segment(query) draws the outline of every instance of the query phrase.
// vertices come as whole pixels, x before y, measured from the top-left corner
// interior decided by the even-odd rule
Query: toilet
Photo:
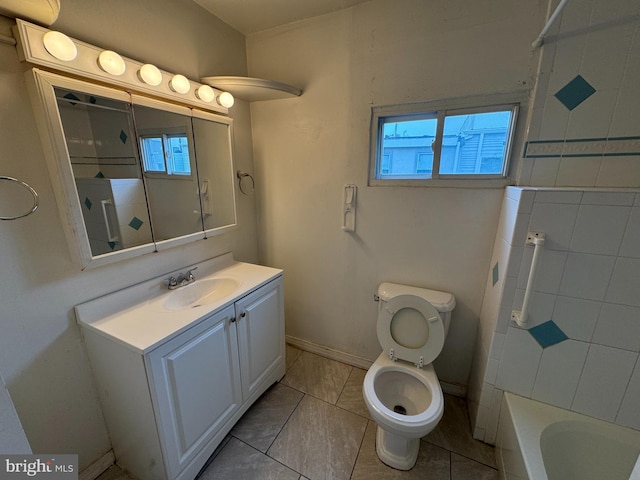
[[[376,443],[376,452],[381,461],[395,469],[408,470],[414,466],[417,459],[421,438],[433,430],[441,419],[444,411],[444,401],[442,391],[432,363],[441,352],[449,328],[451,312],[455,306],[455,297],[450,293],[390,283],[382,283],[378,289],[379,304],[377,326],[378,339],[383,351],[367,372],[363,385],[363,397],[370,414],[377,424]]]

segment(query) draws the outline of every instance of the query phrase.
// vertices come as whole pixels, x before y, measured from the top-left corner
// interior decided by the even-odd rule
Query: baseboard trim
[[[336,350],[329,347],[288,335],[287,334],[286,339],[287,343],[302,350],[317,354],[333,360],[339,361],[349,365],[368,370],[374,362],[365,358]],[[440,381],[443,392],[449,394],[460,397],[466,397],[467,389],[465,385],[452,384]]]
[[[466,398],[467,388],[463,385],[453,384],[441,381],[440,382],[443,393],[446,393],[455,396],[459,397]]]
[[[112,449],[107,452],[107,453],[84,469],[79,475],[78,480],[94,480],[115,463],[115,457]]]
[[[287,335],[286,338],[286,342],[299,349],[320,355],[330,359],[338,361],[353,366],[364,369],[369,369],[374,362],[366,358],[343,352],[305,340]]]

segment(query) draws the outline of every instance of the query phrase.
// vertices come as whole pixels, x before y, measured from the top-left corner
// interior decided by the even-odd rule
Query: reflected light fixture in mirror
[[[188,93],[191,87],[189,80],[184,76],[179,74],[175,74],[172,78],[169,83],[170,89],[178,93],[182,93],[183,94]]]
[[[210,102],[214,100],[215,96],[215,92],[210,86],[206,85],[202,85],[196,89],[195,93],[197,98],[205,102]]]
[[[229,108],[233,106],[235,101],[233,96],[231,93],[227,92],[222,92],[218,97],[217,101],[220,105],[224,107]]]
[[[162,81],[162,74],[160,70],[155,66],[151,64],[145,64],[141,66],[138,72],[138,76],[141,81],[148,85],[153,86],[158,86]]]
[[[110,74],[115,76],[119,76],[123,74],[126,70],[126,66],[124,61],[120,55],[115,52],[108,50],[104,50],[106,51],[101,52],[98,58],[98,64],[102,70]]]
[[[74,42],[69,37],[62,33],[57,31],[49,31],[43,37],[43,44],[47,52],[57,59],[63,61],[73,61],[77,56],[77,48]]]

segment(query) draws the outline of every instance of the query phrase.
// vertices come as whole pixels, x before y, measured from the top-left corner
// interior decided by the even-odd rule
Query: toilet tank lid
[[[433,305],[440,313],[450,312],[455,306],[455,298],[453,294],[445,292],[418,287],[397,284],[385,282],[378,287],[378,295],[382,301],[387,301],[399,295],[414,295],[423,298]]]

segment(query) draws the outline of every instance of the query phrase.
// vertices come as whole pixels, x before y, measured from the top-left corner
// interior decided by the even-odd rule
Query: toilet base
[[[376,440],[376,452],[380,460],[387,465],[398,470],[410,470],[416,463],[420,445],[420,438],[406,438],[386,431],[377,425]]]

